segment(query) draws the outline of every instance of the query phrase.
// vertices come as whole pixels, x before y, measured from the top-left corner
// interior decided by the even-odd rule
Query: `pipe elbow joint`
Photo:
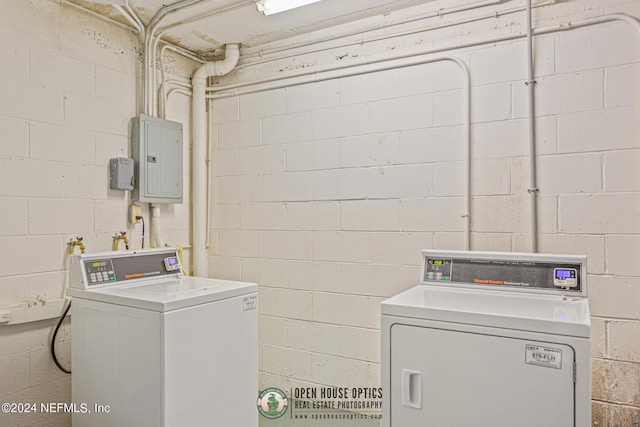
[[[240,50],[239,49],[239,44],[227,44],[225,50],[225,56],[224,60],[219,61],[215,61],[212,63],[214,70],[214,75],[219,76],[225,75],[232,71],[238,63]]]
[[[235,68],[239,59],[239,44],[227,44],[225,48],[225,59],[218,61],[214,61],[208,62],[199,67],[194,74],[192,79],[194,84],[206,82],[206,78],[210,76],[222,76],[227,74]]]

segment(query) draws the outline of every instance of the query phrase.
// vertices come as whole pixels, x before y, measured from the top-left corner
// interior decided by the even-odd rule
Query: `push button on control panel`
[[[447,282],[451,280],[451,268],[452,264],[450,259],[432,259],[430,258],[426,260],[425,271],[425,280],[436,281],[442,281]]]
[[[112,263],[110,260],[97,260],[91,262],[85,263],[86,273],[87,279],[90,284],[100,284],[104,282],[115,281],[115,275]]]

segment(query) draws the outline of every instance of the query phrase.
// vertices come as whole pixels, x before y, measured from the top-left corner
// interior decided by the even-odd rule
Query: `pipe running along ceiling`
[[[180,8],[166,17],[158,28],[158,33],[162,33],[162,39],[202,56],[214,53],[228,43],[241,43],[244,48],[255,48],[288,38],[367,18],[378,16],[381,22],[390,14],[435,0],[325,0],[274,15],[266,16],[257,10],[254,0],[195,0]],[[119,8],[129,6],[146,25],[161,8],[180,2],[168,2],[163,0],[61,0],[66,3],[78,6],[133,28],[130,22],[124,18]]]

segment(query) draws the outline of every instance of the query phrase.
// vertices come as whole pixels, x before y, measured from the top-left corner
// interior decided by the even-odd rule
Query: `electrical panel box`
[[[145,115],[141,115],[132,119],[132,155],[135,161],[136,177],[136,184],[132,194],[132,201],[155,203],[183,203],[183,124]]]
[[[113,190],[133,190],[135,181],[134,176],[134,160],[130,158],[125,158],[119,157],[110,159],[110,188]]]

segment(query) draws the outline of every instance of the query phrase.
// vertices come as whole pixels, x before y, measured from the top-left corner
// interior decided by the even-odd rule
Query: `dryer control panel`
[[[524,253],[423,250],[421,284],[457,287],[467,287],[526,291],[543,293],[570,294],[586,296],[586,256],[576,256]]]

